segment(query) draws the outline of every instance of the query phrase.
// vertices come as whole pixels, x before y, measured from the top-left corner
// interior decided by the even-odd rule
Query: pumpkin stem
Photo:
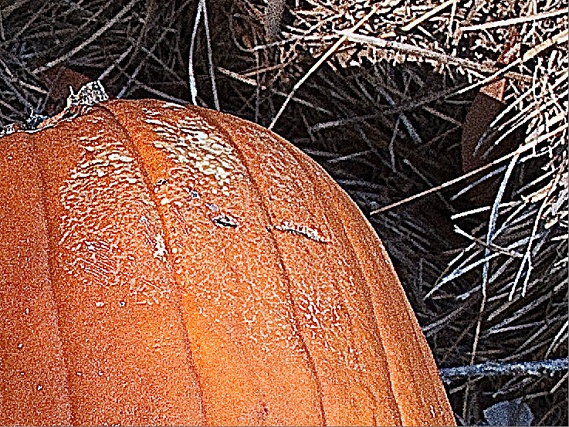
[[[101,102],[108,100],[109,98],[103,86],[100,81],[96,80],[85,84],[78,91],[76,95],[70,86],[70,94],[67,99],[67,108],[75,106],[92,106]]]

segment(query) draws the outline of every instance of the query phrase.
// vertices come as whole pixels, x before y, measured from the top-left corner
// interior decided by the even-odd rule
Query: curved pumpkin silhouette
[[[76,118],[63,118],[35,132],[16,132],[0,139],[0,355],[0,421],[4,424],[172,424],[280,424],[307,425],[332,424],[453,424],[454,420],[432,356],[381,242],[354,203],[315,162],[278,136],[252,123],[214,111],[153,100],[125,101],[113,100],[90,107]]]

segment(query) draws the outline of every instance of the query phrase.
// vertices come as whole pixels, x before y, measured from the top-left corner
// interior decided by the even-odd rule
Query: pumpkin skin
[[[105,425],[278,424],[301,425],[453,425],[454,419],[430,350],[380,240],[357,206],[315,162],[278,136],[250,122],[214,111],[153,100],[112,100],[95,105],[77,117],[63,120],[36,132],[17,132],[0,139],[0,362],[0,424],[57,425]]]

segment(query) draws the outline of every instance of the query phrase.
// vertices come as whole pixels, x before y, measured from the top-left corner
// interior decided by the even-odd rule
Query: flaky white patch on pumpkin
[[[169,298],[170,286],[160,269],[149,269],[145,274],[145,282],[135,278],[137,274],[137,239],[142,240],[150,255],[164,264],[167,260],[167,250],[161,230],[161,225],[154,201],[148,195],[140,166],[124,141],[119,140],[115,133],[112,137],[105,134],[104,126],[97,117],[89,118],[89,123],[101,128],[91,136],[78,136],[82,150],[79,160],[59,189],[59,199],[65,213],[59,224],[60,233],[59,244],[65,249],[59,257],[65,257],[72,252],[73,260],[61,260],[61,264],[71,276],[77,277],[84,286],[100,284],[106,286],[128,286],[137,303],[155,303],[161,298]],[[109,203],[122,206],[120,215],[104,207]]]
[[[159,110],[143,109],[146,115],[145,122],[153,127],[158,139],[152,143],[156,148],[165,150],[176,163],[189,165],[205,177],[214,177],[223,195],[229,195],[229,190],[238,161],[231,146],[227,145],[223,139],[214,128],[201,118],[187,116],[176,121],[170,119]]]

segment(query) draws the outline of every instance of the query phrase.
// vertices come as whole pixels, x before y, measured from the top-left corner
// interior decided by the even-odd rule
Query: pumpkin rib
[[[0,412],[0,424],[51,424],[50,419],[62,424],[70,424],[72,417],[68,381],[68,367],[62,354],[64,350],[59,328],[59,316],[53,295],[53,270],[51,266],[49,230],[45,206],[45,198],[42,171],[37,157],[32,135],[22,133],[6,136],[2,143],[2,153],[0,157],[0,198],[2,202],[0,214],[0,271],[5,272],[0,277],[0,309],[3,314],[0,325],[7,327],[0,329],[0,366],[0,380],[2,392],[2,403],[8,403]],[[6,353],[16,342],[18,346],[15,352]],[[43,334],[54,337],[45,343]]]
[[[289,151],[287,147],[279,141],[279,149],[287,151]],[[293,300],[293,307],[295,308],[295,312],[298,312],[298,304]],[[346,311],[347,313],[346,305],[344,299],[342,299],[341,305]],[[305,173],[305,171],[300,169],[301,168],[296,168],[298,173],[299,172]],[[306,179],[302,180],[301,178],[301,181],[306,182],[311,182],[310,180]],[[348,320],[348,322],[352,322],[349,316],[349,314],[347,314]],[[282,252],[278,243],[277,244],[278,249],[279,247],[279,252],[283,253]],[[274,228],[275,224],[270,224],[273,226],[272,233]],[[312,212],[308,216],[313,216]],[[255,126],[253,125],[247,124],[250,126]],[[261,131],[266,132],[264,129]],[[310,209],[306,209],[310,212]],[[308,348],[307,346],[307,350],[310,351]],[[270,142],[274,142],[276,141],[272,141]],[[268,211],[267,209],[267,213],[268,215]],[[245,157],[247,156],[242,156]],[[253,175],[255,174],[250,174]],[[283,262],[284,264],[284,259]],[[291,280],[290,278],[289,281]],[[292,299],[292,294],[291,297]],[[298,314],[297,317],[298,319]]]
[[[47,212],[45,186],[46,188],[45,178],[45,174],[37,153],[37,133],[30,134],[32,148],[34,155],[32,156],[37,165],[39,173],[39,178],[42,186],[41,195],[41,209],[44,220],[48,248],[48,269],[50,278],[49,285],[49,294],[54,306],[54,313],[56,322],[57,338],[60,342],[61,347],[64,353],[61,358],[66,373],[65,378],[66,382],[64,386],[66,392],[66,396],[70,413],[70,424],[74,424],[76,417],[76,411],[69,392],[70,377],[71,373],[68,364],[66,354],[70,351],[66,348],[64,340],[60,339],[62,335],[60,327],[60,314],[58,306],[55,302],[54,290],[52,285],[54,272],[53,263],[53,237],[50,233],[49,220]]]
[[[391,289],[388,293],[395,293],[394,298],[377,298],[381,295],[385,296],[386,292],[370,287],[372,305],[376,319],[381,319],[378,309],[381,301],[389,299],[404,309],[396,312],[402,318],[399,324],[407,324],[411,328],[406,328],[409,341],[414,343],[414,352],[405,352],[401,349],[405,346],[399,342],[403,339],[400,334],[392,337],[382,335],[382,342],[392,343],[392,348],[386,350],[390,367],[390,376],[392,371],[397,373],[400,365],[405,371],[403,383],[415,385],[410,395],[401,394],[399,390],[395,395],[401,413],[405,415],[402,420],[404,424],[413,424],[421,422],[433,425],[454,425],[455,421],[437,369],[424,336],[417,322],[411,307],[405,295],[403,288],[399,285]],[[363,219],[358,228],[367,228],[367,230],[358,230],[353,233],[348,233],[351,245],[358,253],[359,265],[372,264],[376,266],[372,277],[386,277],[390,276],[399,284],[394,268],[380,240],[373,232],[373,228],[352,200],[342,193],[333,203],[346,206],[345,211],[352,215],[350,219],[355,215],[359,215]],[[373,263],[362,263],[362,257],[356,249],[362,247],[378,249]],[[343,215],[339,215],[347,230],[356,223],[352,220],[348,223]],[[407,404],[409,396],[418,396],[419,402],[412,402]],[[399,380],[391,382],[395,392],[397,381],[401,381],[401,374]],[[429,413],[420,412],[429,406]],[[394,346],[392,342],[399,343],[400,348]],[[404,359],[400,364],[398,360],[402,355]],[[383,281],[383,286],[387,285],[390,281]],[[335,184],[329,183],[330,187]],[[379,328],[380,334],[383,329]],[[342,212],[342,208],[337,211]]]
[[[306,175],[307,181],[311,182],[323,194],[332,195],[336,196],[338,192],[335,184],[317,177],[314,170],[321,167],[308,159],[305,154],[293,146],[284,146],[298,163],[303,166],[303,170]],[[383,356],[387,358],[386,350],[373,306],[369,297],[371,293],[368,282],[365,277],[361,264],[361,260],[357,257],[352,245],[346,245],[346,249],[351,253],[356,260],[356,264],[351,267],[363,278],[362,283],[365,286],[363,290],[368,297],[367,304],[369,309],[373,315],[373,321],[374,331]],[[331,206],[328,207],[334,210],[334,215],[328,215],[331,219],[340,229],[334,232],[335,235],[342,235],[341,240],[351,241],[352,240],[347,232],[347,227],[340,214],[341,209],[337,204],[334,197],[329,197]],[[391,378],[391,372],[389,369],[385,371],[393,399],[397,401],[395,392]],[[372,399],[375,404],[375,408],[379,406],[376,395],[370,389],[369,393]],[[348,309],[348,316],[350,328],[355,330],[352,315]],[[401,410],[397,402],[397,416],[401,423]],[[375,422],[377,408],[373,413]],[[363,377],[361,383],[365,384]],[[334,220],[340,217],[340,220]],[[346,306],[350,305],[346,302]],[[387,364],[389,365],[388,359]]]
[[[289,153],[299,164],[303,166],[303,171],[307,182],[311,182],[322,194],[330,194],[330,191],[324,191],[321,180],[317,178],[312,169],[314,165],[306,161],[304,153],[299,152],[291,147],[285,146]],[[354,339],[356,335],[356,327],[353,314],[349,303],[341,289],[338,289],[338,293],[342,296],[342,305],[345,309],[348,322],[348,327],[351,332],[350,339],[351,343],[357,348],[357,343]],[[373,392],[367,384],[363,376],[358,372],[359,381],[361,386],[366,390],[368,395],[374,404],[373,416],[375,421],[377,409],[379,405],[376,397]],[[336,207],[329,206],[325,210],[322,206],[321,208],[329,224],[339,222],[333,220],[338,214]],[[342,228],[334,230],[334,235],[337,240],[348,240],[342,223],[340,222],[338,225]],[[393,392],[392,384],[390,378],[390,371],[385,371],[391,391],[391,395],[395,398]],[[378,344],[384,352],[383,342],[378,330],[375,330],[378,340]],[[359,270],[361,276],[363,277],[359,263],[351,267],[356,274]],[[334,211],[334,215],[327,215],[331,207]],[[350,246],[346,246],[345,249],[352,253]],[[321,200],[316,200],[315,203],[321,204]],[[368,285],[364,280],[363,285]],[[368,308],[372,308],[367,302]],[[356,354],[355,359],[360,357]],[[398,411],[397,416],[401,417]],[[374,324],[377,329],[377,323]]]
[[[331,198],[333,204],[350,243],[349,247],[355,250],[359,245],[354,240],[355,236],[347,230],[357,222],[352,219],[358,214],[361,218],[360,226],[368,228],[367,233],[363,232],[357,234],[358,237],[365,236],[370,240],[376,240],[368,243],[367,248],[379,248],[377,261],[381,261],[386,265],[387,270],[382,269],[374,277],[392,278],[381,282],[385,288],[393,282],[397,284],[388,293],[395,293],[395,299],[404,306],[404,310],[399,310],[398,314],[403,317],[399,323],[409,325],[411,334],[409,341],[416,344],[417,353],[413,352],[409,354],[409,363],[404,363],[403,366],[419,366],[424,370],[407,369],[405,381],[415,385],[414,395],[418,396],[421,404],[416,406],[425,408],[430,405],[436,404],[440,414],[447,414],[452,413],[441,382],[435,383],[435,379],[439,378],[439,374],[426,342],[398,279],[392,264],[370,224],[352,200],[343,193],[339,193],[337,198]],[[381,337],[381,342],[386,353],[389,368],[388,375],[392,378],[392,372],[397,372],[398,366],[387,352],[384,338],[378,323],[380,317],[374,304],[372,295],[377,292],[370,288],[370,283],[366,280],[370,303],[374,316],[374,322]],[[403,424],[419,422],[450,424],[454,423],[454,419],[447,417],[437,418],[438,414],[421,414],[416,418],[405,415],[402,419]],[[399,408],[399,414],[405,414],[414,413],[414,407],[411,411],[406,404],[405,396],[400,396],[401,391],[396,391],[396,381],[389,381]],[[330,180],[318,180],[318,186],[332,188],[338,185]],[[359,270],[363,273],[361,256],[356,255]],[[425,394],[425,378],[427,380],[429,393]],[[343,212],[350,212],[351,215],[347,221]],[[308,170],[312,167],[310,162],[305,162],[305,166]]]
[[[389,379],[388,383],[394,399],[397,403],[399,421],[402,422],[402,409],[392,380],[391,365],[384,342],[384,338],[378,322],[379,318],[371,301],[371,285],[366,278],[364,281],[365,291],[369,298],[369,307],[373,315],[373,323],[375,331],[378,337],[379,344],[386,358],[387,363],[390,368],[384,373]],[[342,228],[343,234],[350,243],[349,247],[357,261],[357,265],[353,268],[358,270],[363,277],[365,277],[364,271],[362,267],[362,261],[354,249],[353,240],[348,231],[348,227],[341,213],[342,209],[334,198],[330,198],[331,202],[337,214],[340,219],[339,224]],[[333,191],[334,183],[323,181],[325,180],[315,180],[323,193],[338,193]],[[313,166],[303,158],[303,156],[297,155],[297,159],[304,164],[307,169]],[[362,218],[366,221],[368,219]],[[338,196],[342,197],[343,195]]]
[[[162,424],[203,422],[196,375],[188,361],[186,348],[177,307],[176,290],[162,257],[156,254],[160,225],[155,207],[144,204],[149,189],[144,185],[140,168],[126,141],[127,135],[106,110],[95,107],[75,118],[62,121],[37,133],[38,156],[44,167],[50,231],[55,237],[54,269],[57,276],[54,286],[54,296],[60,307],[61,330],[66,344],[70,375],[70,395],[77,409],[74,424],[124,423]],[[100,176],[93,166],[93,149],[115,163],[118,172]],[[143,294],[145,283],[150,283],[157,294]],[[126,180],[131,174],[139,179],[136,186]],[[103,242],[107,245],[90,249],[91,243]],[[147,229],[152,234],[149,244]]]
[[[301,332],[298,309],[292,297],[291,288],[292,281],[288,273],[284,267],[284,260],[281,249],[278,244],[274,234],[274,229],[275,225],[271,221],[269,211],[263,198],[259,185],[250,169],[247,160],[232,134],[228,132],[224,124],[217,118],[217,114],[210,114],[211,110],[195,107],[207,121],[213,124],[224,133],[226,140],[230,142],[234,150],[236,151],[241,163],[246,171],[249,183],[255,193],[257,201],[266,221],[270,228],[269,233],[273,246],[277,254],[279,267],[281,275],[286,284],[288,302],[292,308],[294,323],[293,330],[306,356],[311,371],[316,382],[318,393],[321,418],[324,426],[328,425],[326,414],[324,407],[322,386],[313,357]]]
[[[160,203],[152,190],[152,185],[150,181],[148,172],[145,164],[145,160],[134,143],[129,128],[120,122],[113,111],[107,108],[103,105],[99,104],[96,108],[101,108],[108,112],[113,118],[116,124],[121,128],[128,139],[124,142],[128,143],[128,150],[136,157],[147,193],[157,208],[156,211],[158,215],[161,230],[164,236],[164,243],[168,253],[171,253],[170,234],[162,211],[159,207]],[[182,297],[180,293],[181,286],[172,270],[170,263],[166,260],[170,278],[175,285],[177,302],[176,307],[179,317],[185,345],[187,357],[192,370],[198,383],[199,399],[199,404],[202,415],[206,424],[208,419],[206,409],[203,400],[203,391],[201,383],[199,371],[197,369],[193,360],[191,345],[191,341],[185,326],[185,317],[182,308]]]
[[[324,194],[336,193],[336,189],[321,179],[317,179],[313,169],[315,168],[311,162],[307,162],[304,153],[298,152],[287,147],[290,153],[298,162],[304,166],[304,170],[309,180]],[[385,349],[381,335],[380,329],[375,317],[373,319],[374,331],[381,349],[385,354]],[[360,262],[350,245],[346,245],[347,250],[355,257],[357,263],[353,268],[363,279],[364,277]],[[348,235],[345,223],[341,221],[334,221],[340,228],[340,232],[343,240],[351,241]],[[335,215],[331,215],[332,220],[339,215],[339,211],[338,206],[335,206],[334,198],[330,197],[331,203],[331,207],[334,211]],[[364,286],[363,290],[366,295],[370,295],[369,285],[365,279],[362,282]],[[352,329],[354,325],[351,313],[348,311],[348,318],[350,322],[350,326]],[[370,301],[366,301],[369,310],[374,313],[373,307]],[[393,389],[391,379],[388,380],[389,384],[393,395]],[[390,378],[390,371],[388,370],[385,374]],[[348,305],[346,301],[346,306]]]
[[[222,113],[206,110],[207,116],[214,116],[217,120],[218,126],[225,128],[228,133],[237,135],[244,134],[249,134],[251,129],[256,129],[266,134],[267,130],[253,123],[243,121]],[[307,169],[303,163],[298,161],[297,157],[300,156],[304,161],[304,154],[287,142],[283,143],[277,135],[270,143],[277,143],[280,150],[286,151],[291,159],[297,161],[298,166],[293,169],[303,172],[302,182],[311,183],[312,186],[317,187],[314,182],[319,180],[308,173]],[[379,405],[375,395],[369,389],[365,380],[357,382],[363,387],[370,398],[375,404],[376,409]],[[350,323],[350,330],[355,331],[350,312],[349,305],[343,297],[342,304],[348,314],[348,318]],[[319,210],[326,212],[319,199],[313,201],[320,206],[314,210]],[[399,417],[398,408],[393,408],[395,412],[392,419],[395,420]],[[293,298],[293,306],[296,312],[298,311],[297,304]],[[240,156],[245,159],[243,163],[247,164],[248,160],[247,156],[242,155]],[[257,173],[249,173],[256,179]],[[389,394],[395,403],[393,392]],[[352,334],[352,340],[355,338],[356,334]],[[376,419],[376,415],[373,411],[373,418]],[[338,290],[339,295],[342,295],[341,290]],[[337,239],[334,233],[334,238]]]
[[[400,394],[401,393],[396,387],[396,381],[392,381],[392,383],[396,399],[401,412],[406,414],[414,411],[405,405],[405,401]],[[405,379],[407,383],[416,384],[420,384],[421,389],[425,386],[423,377],[422,381],[417,381],[418,379],[414,369],[408,369],[406,372],[407,377]],[[404,317],[402,318],[400,324],[414,324],[415,320],[405,309],[404,312],[399,311],[399,314]],[[420,343],[424,338],[417,333],[417,329],[415,327],[411,327],[411,334],[413,338],[411,341],[415,343]],[[390,372],[397,372],[399,365],[393,361],[392,356],[388,356],[388,363],[390,366]],[[410,418],[407,414],[402,420],[404,424],[414,424],[420,421],[416,418]],[[416,361],[420,359],[422,363],[428,360],[422,350],[423,345],[418,345],[419,349],[421,352],[420,356],[415,358]],[[383,257],[383,251],[381,251],[382,259],[385,263],[390,263],[387,258]],[[381,317],[374,306],[374,311],[376,315],[377,320]],[[347,204],[351,204],[351,200],[341,200]],[[427,420],[423,419],[423,422],[433,422],[433,420]],[[393,277],[397,277],[393,274],[389,274]],[[356,247],[355,241],[352,246]],[[435,400],[439,400],[437,395]],[[387,337],[384,338],[388,342]],[[437,371],[434,375],[438,375]],[[416,350],[417,346],[414,347]]]

